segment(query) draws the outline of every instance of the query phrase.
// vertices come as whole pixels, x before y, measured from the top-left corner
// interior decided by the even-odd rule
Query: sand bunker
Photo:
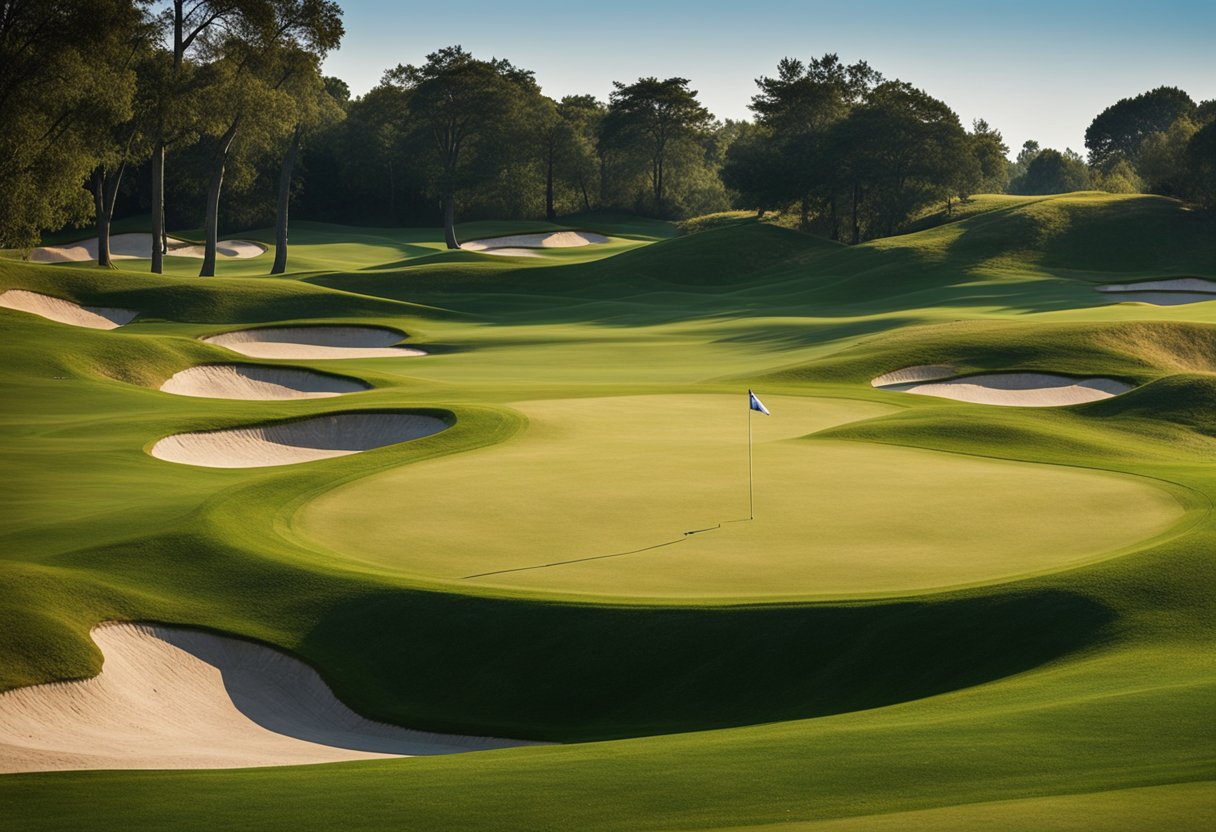
[[[96,238],[61,246],[49,246],[32,249],[29,256],[30,262],[51,263],[96,261],[98,245]],[[111,259],[151,259],[152,235],[147,233],[127,233],[110,236]],[[242,240],[222,240],[217,243],[217,257],[231,259],[246,259],[256,257],[266,252],[266,247],[259,243]],[[186,257],[200,259],[204,256],[204,247],[169,237],[168,242],[168,256]]]
[[[137,316],[138,312],[124,309],[82,306],[67,300],[24,290],[12,289],[0,293],[0,306],[37,315],[55,321],[75,326],[106,330],[113,329],[130,322]]]
[[[86,680],[33,686],[0,694],[0,772],[88,769],[145,769],[220,768],[299,764],[404,756],[434,755],[532,744],[524,742],[412,731],[362,718],[342,704],[313,669],[290,656],[258,644],[196,631],[150,625],[110,624],[94,629],[92,636],[106,658],[100,675]]]
[[[1006,373],[975,375],[937,381],[930,380],[878,383],[903,371],[898,371],[875,379],[872,384],[883,389],[984,404],[1004,406],[1045,407],[1073,405],[1108,398],[1132,389],[1132,385],[1106,378],[1078,378],[1042,373]]]
[[[561,231],[507,236],[470,241],[461,245],[462,249],[497,255],[524,256],[538,256],[532,249],[545,248],[566,248],[607,243],[608,237],[597,233],[582,231]]]
[[[421,356],[427,354],[422,350],[398,345],[404,336],[398,332],[382,328],[350,326],[309,326],[305,327],[271,327],[243,330],[207,337],[202,340],[251,357],[275,359],[329,359]]]
[[[160,385],[160,391],[186,396],[227,399],[258,400],[275,400],[331,397],[370,389],[370,385],[357,379],[295,368],[224,364],[194,366],[177,373]]]
[[[1113,284],[1096,287],[1099,292],[1117,295],[1117,301],[1131,301],[1148,303],[1158,305],[1178,305],[1216,300],[1216,281],[1194,278],[1172,279],[1147,281],[1125,284]]]
[[[949,378],[957,374],[957,368],[947,365],[916,365],[887,373],[876,378],[871,381],[873,387],[885,387],[900,384],[933,381]]]
[[[292,421],[220,430],[177,434],[160,439],[150,450],[152,456],[167,461],[214,468],[241,468],[286,465],[348,455],[426,437],[445,430],[449,425],[435,416],[401,412],[356,412],[327,415]]]

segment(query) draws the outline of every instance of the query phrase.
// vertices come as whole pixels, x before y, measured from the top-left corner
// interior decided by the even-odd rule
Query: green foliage
[[[1083,161],[1075,152],[1066,149],[1064,153],[1049,148],[1036,152],[1027,165],[1025,173],[1011,182],[1009,188],[1012,193],[1033,195],[1065,193],[1087,189],[1091,185],[1089,172]]]
[[[1186,152],[1186,162],[1189,185],[1197,201],[1209,208],[1216,208],[1216,119],[1195,133],[1189,143]]]
[[[695,169],[698,158],[703,152],[701,141],[713,118],[699,102],[687,79],[677,77],[660,80],[654,77],[644,77],[630,85],[615,81],[600,133],[600,142],[605,151],[614,151],[629,159],[644,162],[650,185],[649,194],[654,210],[663,216],[670,209],[667,203],[671,186],[668,180],[677,178],[672,171]]]
[[[1145,140],[1152,134],[1167,131],[1179,117],[1189,115],[1195,108],[1195,103],[1185,92],[1177,88],[1162,86],[1131,98],[1124,98],[1107,108],[1094,119],[1086,130],[1085,145],[1089,153],[1090,164],[1103,169],[1119,160],[1136,161]]]
[[[92,211],[88,194],[81,187],[98,163],[100,140],[116,125],[131,118],[136,76],[130,61],[130,34],[141,27],[142,11],[127,0],[49,0],[45,2],[5,3],[0,28],[0,247],[28,247],[37,244],[40,230],[85,221]]]

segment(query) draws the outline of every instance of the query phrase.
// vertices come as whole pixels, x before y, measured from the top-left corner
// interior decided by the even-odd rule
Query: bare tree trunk
[[[151,272],[157,274],[163,273],[163,250],[165,233],[164,222],[164,184],[165,144],[163,140],[158,140],[154,149],[152,157],[152,237]]]
[[[126,164],[124,160],[112,174],[108,174],[104,166],[98,166],[93,173],[95,214],[98,246],[98,265],[102,267],[111,266],[110,241],[110,230],[117,192]]]
[[[546,183],[546,220],[552,223],[556,218],[556,214],[554,206],[554,162],[552,149],[549,150],[547,162]]]
[[[831,192],[830,207],[831,239],[834,241],[839,241],[840,232],[839,225],[839,219],[837,209],[837,191],[833,188]]]
[[[218,210],[226,164],[226,158],[240,123],[239,118],[234,121],[221,139],[216,155],[208,190],[205,223],[205,238],[203,262],[199,273],[199,277],[210,277],[215,275],[218,241]]]
[[[459,249],[460,247],[457,241],[454,229],[454,222],[455,200],[454,194],[451,190],[447,190],[444,195],[444,230],[445,242],[448,249]]]
[[[291,143],[284,159],[280,178],[276,219],[276,253],[270,274],[282,274],[286,270],[288,246],[288,215],[293,167],[301,141],[302,126],[297,124],[293,133]]]
[[[97,236],[97,257],[99,266],[106,267],[110,265],[109,241],[109,224],[105,215],[104,207],[105,167],[100,165],[94,169],[92,178]]]
[[[854,182],[852,188],[852,229],[851,240],[853,245],[858,245],[860,234],[859,227],[859,208],[860,196],[858,184]]]
[[[585,177],[584,178],[580,173],[579,184],[584,203],[585,211],[590,212],[591,210],[591,206],[587,189]]]
[[[800,201],[800,216],[799,229],[805,232],[809,227],[809,196],[804,194]]]

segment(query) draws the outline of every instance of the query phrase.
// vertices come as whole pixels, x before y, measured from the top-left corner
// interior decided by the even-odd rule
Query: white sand
[[[341,413],[267,425],[257,425],[222,430],[176,434],[161,439],[149,450],[152,456],[167,461],[214,468],[246,468],[293,464],[348,455],[426,437],[445,430],[449,425],[433,416],[396,412]]]
[[[561,231],[507,236],[469,241],[461,245],[462,249],[490,254],[516,256],[538,256],[530,249],[547,248],[566,248],[607,243],[608,237],[597,233],[582,231]]]
[[[268,327],[236,331],[203,338],[203,341],[225,347],[246,356],[275,359],[328,359],[394,357],[413,357],[425,355],[423,350],[396,345],[403,339],[401,333],[374,327],[342,326],[311,326],[307,327]]]
[[[1132,291],[1169,291],[1200,292],[1212,294],[1216,294],[1216,281],[1196,278],[1179,278],[1138,282],[1125,284],[1111,284],[1097,287],[1097,291],[1112,293]]]
[[[1117,295],[1117,300],[1121,302],[1140,302],[1158,305],[1178,305],[1216,300],[1216,281],[1196,278],[1178,278],[1121,284],[1113,284],[1096,287],[1099,292]]]
[[[98,627],[91,634],[106,658],[101,674],[86,680],[33,686],[0,694],[0,772],[88,769],[167,769],[248,767],[441,754],[532,744],[527,742],[418,732],[364,719],[339,702],[317,673],[299,660],[262,645],[196,631],[149,625],[111,624]]]
[[[82,241],[62,246],[47,246],[33,249],[28,257],[31,262],[51,263],[96,261],[99,241],[95,238]],[[146,233],[111,234],[110,249],[112,259],[151,259],[153,235]],[[217,257],[231,259],[246,259],[259,256],[267,251],[264,245],[254,242],[242,240],[222,240],[217,242]],[[168,241],[168,256],[186,257],[200,259],[204,256],[204,246],[192,244],[170,237]]]
[[[1043,373],[1001,373],[969,376],[940,381],[875,384],[883,389],[984,404],[1005,406],[1046,407],[1072,405],[1108,398],[1132,389],[1131,385],[1108,378],[1089,378],[1083,379]]]
[[[881,375],[870,381],[873,387],[885,387],[897,384],[932,381],[948,378],[958,373],[957,369],[949,365],[916,365]]]
[[[370,389],[369,385],[357,379],[331,375],[296,368],[222,364],[194,366],[177,373],[165,381],[159,389],[173,394],[196,397],[251,400],[275,400],[331,397]]]
[[[0,306],[37,315],[55,321],[75,326],[97,329],[110,330],[130,322],[137,316],[138,312],[124,309],[82,306],[67,300],[24,290],[12,289],[0,293]]]

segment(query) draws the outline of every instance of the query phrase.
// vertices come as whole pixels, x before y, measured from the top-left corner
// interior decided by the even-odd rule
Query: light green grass
[[[1083,195],[1019,199],[919,232],[850,249],[756,222],[671,239],[674,229],[609,217],[567,223],[609,233],[621,243],[537,259],[437,253],[439,232],[299,228],[304,257],[284,279],[229,272],[217,279],[0,261],[0,284],[145,313],[117,332],[85,331],[0,309],[3,460],[0,519],[0,688],[91,675],[102,663],[86,632],[101,619],[144,619],[200,626],[262,640],[311,661],[348,704],[369,716],[423,728],[557,740],[568,744],[451,757],[246,771],[62,773],[0,777],[5,816],[21,828],[709,829],[833,821],[864,828],[880,814],[912,828],[1063,826],[1082,814],[1112,825],[1101,798],[1117,791],[1126,828],[1184,827],[1210,810],[1216,767],[1216,573],[1214,303],[1164,308],[1110,303],[1095,284],[1182,274],[1216,278],[1216,220],[1163,198]],[[236,356],[197,337],[271,321],[395,326],[432,356],[319,362],[318,367],[367,379],[375,389],[334,400],[237,402],[174,397],[152,389],[176,370]],[[775,412],[757,419],[757,541],[784,573],[747,573],[742,532],[685,541],[719,584],[690,590],[690,572],[638,574],[623,557],[581,585],[458,582],[449,568],[458,559],[523,562],[529,548],[591,547],[608,534],[647,541],[676,515],[679,536],[707,500],[718,513],[742,511],[743,391],[751,385]],[[160,462],[144,450],[165,434],[343,410],[441,406],[457,415],[454,428],[421,441],[307,465],[226,472]],[[992,408],[873,390],[868,379],[903,365],[943,361],[974,371],[1018,369],[1120,377],[1140,387],[1106,402],[1064,409]],[[857,539],[868,557],[909,555],[905,540],[950,533],[917,557],[934,580],[906,573],[881,598],[861,556],[827,565],[830,542]],[[340,522],[360,502],[387,507],[374,528]],[[832,579],[849,597],[809,603],[807,584]],[[413,566],[372,549],[396,536]],[[533,228],[488,223],[477,236]],[[980,582],[928,594],[909,587]],[[754,603],[760,586],[780,603]],[[720,491],[717,464],[733,469]]]
[[[1123,548],[1167,530],[1181,520],[1183,508],[1173,496],[1149,484],[1071,468],[996,461],[880,445],[798,439],[828,427],[891,413],[896,408],[844,399],[768,397],[774,416],[754,418],[757,519],[749,521],[746,399],[742,396],[657,395],[516,403],[530,424],[525,434],[489,450],[396,469],[329,491],[292,518],[293,526],[337,553],[424,579],[438,580],[457,592],[479,587],[502,587],[593,596],[721,598],[861,596],[932,589],[991,580],[1070,564]]]

